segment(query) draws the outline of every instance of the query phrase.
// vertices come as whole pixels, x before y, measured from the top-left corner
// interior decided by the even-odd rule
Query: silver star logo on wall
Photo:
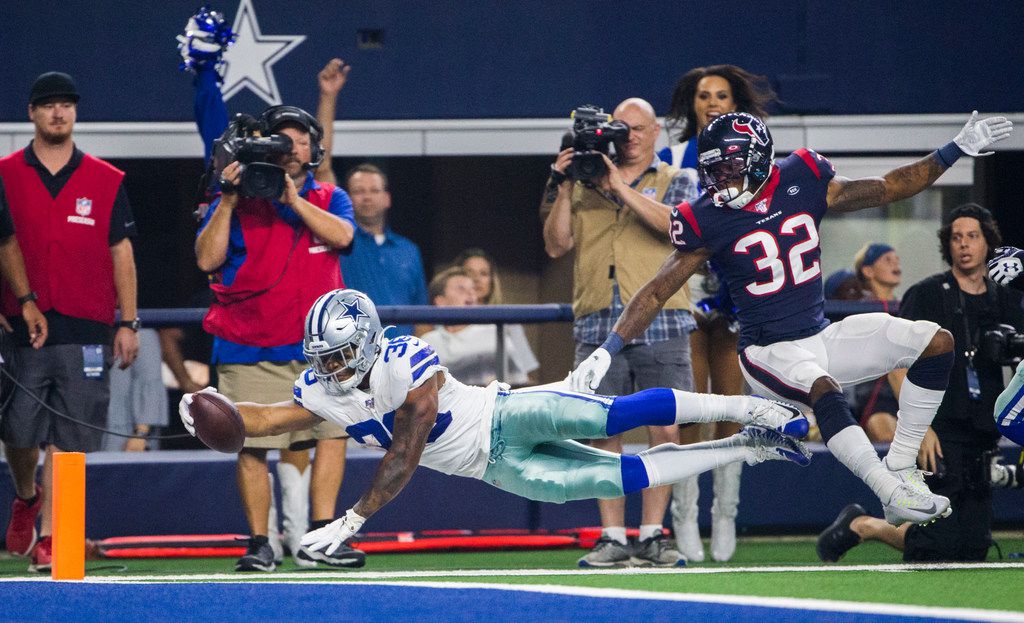
[[[273,65],[306,39],[305,35],[264,35],[261,31],[251,0],[241,0],[232,29],[237,35],[237,40],[224,54],[225,65],[223,87],[223,97],[226,102],[243,88],[247,88],[271,105],[280,105],[282,101],[273,70]]]

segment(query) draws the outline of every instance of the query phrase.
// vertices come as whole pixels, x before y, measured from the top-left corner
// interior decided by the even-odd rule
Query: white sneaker
[[[809,424],[806,417],[800,409],[794,405],[757,396],[750,396],[751,406],[747,413],[748,423],[754,425],[773,429],[786,435],[800,439],[806,437],[809,428]]]
[[[930,493],[925,494],[916,489],[914,484],[906,482],[899,486],[893,494],[888,503],[883,505],[884,516],[887,522],[896,526],[906,523],[927,524],[950,515],[952,511],[948,498]]]
[[[724,514],[717,514],[712,512],[712,524],[711,543],[710,548],[712,559],[718,562],[726,562],[730,560],[734,554],[736,549],[736,530],[735,517]]]

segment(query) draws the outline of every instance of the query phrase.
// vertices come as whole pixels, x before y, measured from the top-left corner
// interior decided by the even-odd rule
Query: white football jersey
[[[369,372],[370,393],[355,388],[340,397],[327,394],[310,369],[306,369],[294,385],[294,401],[323,419],[340,425],[351,438],[364,445],[388,449],[391,443],[395,411],[404,404],[410,391],[420,386],[440,370],[444,375],[444,383],[438,393],[438,413],[419,464],[444,473],[476,478],[481,478],[487,466],[490,448],[490,432],[493,410],[498,387],[496,382],[485,388],[464,385],[448,373],[429,344],[413,336],[400,336],[385,342],[381,353]]]

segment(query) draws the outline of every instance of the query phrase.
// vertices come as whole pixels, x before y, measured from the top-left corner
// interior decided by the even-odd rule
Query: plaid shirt
[[[625,307],[620,297],[618,283],[613,283],[612,306],[574,320],[574,339],[577,343],[592,344],[602,344]],[[630,342],[630,344],[647,344],[686,336],[697,328],[696,322],[688,310],[677,309],[667,310],[662,309],[642,335]],[[685,170],[671,181],[662,200],[665,205],[675,206],[684,201],[694,201],[699,195],[696,180]],[[651,163],[641,175],[630,186],[635,188],[644,174],[657,170],[661,160],[655,154]],[[614,200],[618,198],[608,197]]]

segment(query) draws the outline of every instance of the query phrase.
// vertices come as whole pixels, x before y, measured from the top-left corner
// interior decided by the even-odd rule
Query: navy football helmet
[[[735,112],[722,115],[711,121],[698,136],[698,171],[701,183],[711,195],[715,205],[726,205],[738,209],[744,207],[754,196],[768,178],[774,161],[774,147],[770,132],[761,120],[748,113]],[[739,179],[743,180],[742,188],[738,189],[731,187],[731,183]]]

